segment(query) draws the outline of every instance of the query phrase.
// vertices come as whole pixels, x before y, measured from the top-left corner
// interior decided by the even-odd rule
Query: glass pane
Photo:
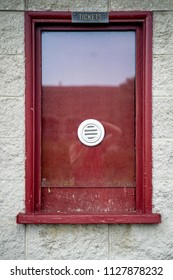
[[[120,32],[116,31],[46,31],[42,33],[42,187],[135,187],[135,32],[131,31]],[[103,124],[105,131],[105,137],[101,143],[93,147],[89,147],[81,143],[77,135],[77,131],[80,124],[87,119],[95,119]]]

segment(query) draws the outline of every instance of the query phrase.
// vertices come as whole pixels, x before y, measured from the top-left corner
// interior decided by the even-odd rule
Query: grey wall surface
[[[167,0],[92,0],[27,0],[0,0],[0,221],[0,259],[124,259],[173,259],[173,108],[173,0]],[[153,25],[153,212],[158,212],[162,214],[162,223],[158,225],[26,225],[16,225],[16,213],[24,211],[25,165],[25,137],[24,114],[25,76],[24,33],[24,12],[33,10],[74,11],[130,11],[139,10],[153,11],[154,20]]]

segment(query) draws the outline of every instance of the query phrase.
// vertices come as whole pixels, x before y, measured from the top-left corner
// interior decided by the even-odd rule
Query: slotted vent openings
[[[78,135],[79,140],[85,145],[88,146],[95,146],[101,143],[104,137],[105,133],[105,131],[103,125],[98,121],[94,119],[88,119],[84,121],[79,125],[77,133]]]

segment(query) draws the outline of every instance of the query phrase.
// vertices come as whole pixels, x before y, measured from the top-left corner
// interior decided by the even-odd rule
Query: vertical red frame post
[[[145,71],[144,76],[145,78],[144,83],[145,94],[144,98],[145,98],[144,104],[145,106],[144,110],[145,114],[144,119],[144,147],[145,151],[144,156],[144,179],[145,183],[144,190],[145,195],[144,198],[144,209],[145,213],[152,213],[152,13],[148,13],[148,15],[145,22],[145,33],[146,31],[145,40]]]
[[[26,214],[34,213],[35,209],[34,200],[35,189],[34,180],[34,92],[35,94],[34,85],[34,76],[33,53],[33,49],[31,47],[33,40],[33,35],[32,20],[29,14],[25,13],[25,59],[26,57],[25,64],[25,78],[26,82],[25,87],[25,144],[26,148],[25,161],[25,179],[26,177],[25,186],[25,196]]]

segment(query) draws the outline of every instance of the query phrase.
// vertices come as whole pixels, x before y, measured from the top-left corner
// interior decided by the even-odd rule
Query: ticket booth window
[[[18,223],[160,223],[160,214],[152,214],[151,147],[151,90],[152,32],[152,17],[150,13],[135,14],[109,13],[109,23],[97,23],[75,24],[71,22],[71,13],[43,13],[31,12],[26,14],[25,20],[26,30],[26,136],[26,213],[17,215]]]

